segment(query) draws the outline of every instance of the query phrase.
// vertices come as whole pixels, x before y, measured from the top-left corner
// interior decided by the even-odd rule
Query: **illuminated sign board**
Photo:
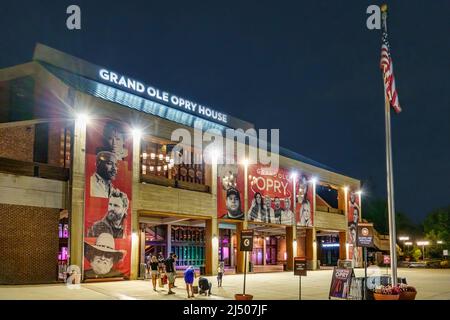
[[[192,101],[161,90],[144,84],[143,83],[133,79],[105,69],[100,69],[98,75],[102,80],[131,91],[139,95],[144,95],[149,98],[162,102],[162,103],[171,105],[188,112],[196,114],[204,118],[210,119],[224,124],[228,123],[227,115]]]

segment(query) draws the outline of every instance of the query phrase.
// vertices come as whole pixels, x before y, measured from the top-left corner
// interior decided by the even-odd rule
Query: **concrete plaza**
[[[63,284],[12,286],[0,286],[0,300],[8,299],[13,300],[19,299],[32,300],[36,299],[57,300],[99,300],[122,299],[166,300],[187,299],[187,296],[183,279],[179,278],[176,282],[175,295],[167,295],[167,288],[158,288],[158,292],[153,292],[150,280],[103,282],[81,284],[78,288],[70,288]],[[247,275],[246,293],[253,295],[255,300],[267,299],[272,300],[297,300],[299,292],[299,279],[290,272],[280,272],[276,273],[260,273]],[[416,287],[418,291],[416,299],[425,300],[433,299],[450,300],[450,269],[398,269],[398,277],[406,277],[408,283]],[[332,270],[308,271],[308,276],[302,278],[302,299],[309,300],[328,300],[328,293],[332,274]],[[242,293],[243,287],[243,275],[225,275],[223,281],[223,288],[217,288],[216,277],[208,277],[213,283],[212,295],[208,297],[196,295],[193,300],[234,299],[234,293]],[[355,273],[357,277],[364,275],[364,269],[357,269]],[[380,269],[385,274],[386,269]]]

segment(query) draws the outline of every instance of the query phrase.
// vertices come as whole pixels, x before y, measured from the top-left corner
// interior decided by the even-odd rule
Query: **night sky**
[[[35,43],[39,42],[105,67],[255,124],[257,128],[280,128],[280,145],[363,181],[365,197],[386,197],[384,102],[381,72],[379,68],[381,31],[366,29],[366,8],[371,4],[382,4],[376,1],[202,1],[14,1],[2,2],[0,9],[0,68],[31,61]],[[405,1],[390,1],[389,33],[398,93],[403,112],[399,115],[392,114],[392,123],[396,208],[419,223],[431,209],[450,205],[450,1]],[[69,31],[66,27],[66,7],[71,4],[80,4],[82,15],[82,31]]]

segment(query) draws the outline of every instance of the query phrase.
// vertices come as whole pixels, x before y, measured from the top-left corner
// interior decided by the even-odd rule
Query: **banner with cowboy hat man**
[[[85,217],[84,223],[85,227],[84,260],[84,279],[111,278],[121,277],[126,279],[130,278],[130,259],[132,235],[131,230],[131,204],[132,174],[132,137],[129,130],[125,130],[124,125],[112,120],[99,120],[88,123],[86,137]]]

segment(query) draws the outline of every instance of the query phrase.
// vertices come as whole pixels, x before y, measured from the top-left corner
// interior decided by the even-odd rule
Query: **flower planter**
[[[415,299],[417,292],[405,291],[403,292],[401,292],[400,295],[399,300],[415,300]]]
[[[245,294],[246,295],[242,294],[235,294],[235,299],[238,300],[253,300],[253,295]]]
[[[393,295],[384,294],[374,293],[374,299],[377,300],[399,300],[400,295],[399,294]]]

